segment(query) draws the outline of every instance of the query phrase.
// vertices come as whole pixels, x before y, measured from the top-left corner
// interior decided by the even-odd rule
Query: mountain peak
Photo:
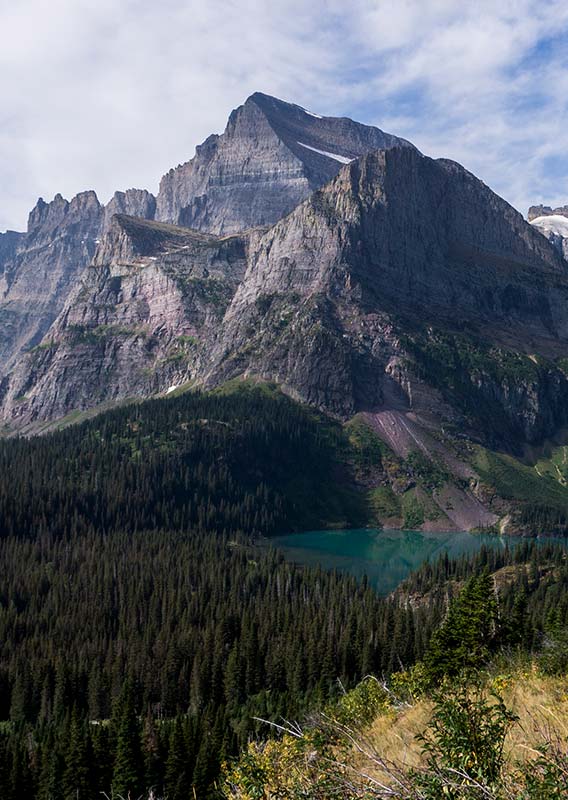
[[[244,104],[253,103],[264,110],[273,111],[279,111],[305,115],[314,119],[323,119],[324,117],[309,110],[297,104],[286,101],[271,95],[260,92],[255,92],[248,97]]]
[[[316,190],[332,179],[343,165],[373,150],[390,148],[398,146],[413,147],[409,142],[370,126],[364,125],[347,118],[323,117],[300,106],[260,92],[255,92],[240,106],[232,112],[223,135],[210,137],[197,148],[193,159],[166,174],[161,182],[156,209],[156,220],[192,227],[217,234],[236,233],[249,228],[275,223]]]

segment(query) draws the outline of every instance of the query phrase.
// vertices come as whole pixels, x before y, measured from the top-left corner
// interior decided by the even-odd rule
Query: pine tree
[[[470,579],[455,600],[451,601],[446,619],[433,636],[424,659],[427,672],[433,681],[439,681],[442,677],[456,675],[464,670],[479,668],[485,664],[499,639],[498,605],[491,576],[486,572],[481,575]]]
[[[135,709],[134,693],[132,685],[127,683],[118,702],[117,716],[116,747],[112,785],[113,792],[124,797],[138,798],[143,792],[143,760],[141,746],[140,728]]]
[[[189,797],[190,787],[190,777],[188,773],[188,756],[185,738],[181,721],[178,717],[174,724],[169,740],[168,752],[166,764],[165,781],[166,794],[169,800],[185,800]]]
[[[70,800],[77,798],[81,800],[88,800],[92,796],[91,789],[91,776],[90,771],[92,759],[89,736],[84,722],[80,720],[77,710],[73,709],[69,730],[68,741],[63,778],[64,796]]]

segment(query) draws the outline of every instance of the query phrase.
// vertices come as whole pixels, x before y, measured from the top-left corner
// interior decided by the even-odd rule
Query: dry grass
[[[536,748],[546,740],[556,740],[568,748],[568,678],[542,677],[535,669],[508,675],[499,675],[488,680],[488,689],[493,689],[504,698],[506,706],[520,718],[512,728],[506,740],[506,772],[512,772],[518,763],[533,759],[538,755]],[[355,746],[348,760],[350,767],[380,782],[389,784],[389,775],[382,765],[396,765],[402,772],[425,765],[417,735],[425,732],[432,713],[431,701],[421,700],[411,706],[405,707],[394,713],[378,717],[362,736],[364,754]]]
[[[506,705],[519,717],[519,721],[512,729],[506,741],[506,753],[509,761],[523,761],[533,757],[535,747],[542,743],[544,738],[553,739],[568,745],[568,679],[542,676],[535,671],[517,674],[509,680],[505,679],[505,686],[499,686],[500,681],[496,678],[497,688],[501,689]]]

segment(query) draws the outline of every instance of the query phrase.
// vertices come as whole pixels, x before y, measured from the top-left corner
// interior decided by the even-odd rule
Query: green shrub
[[[472,688],[461,685],[450,694],[443,690],[434,695],[434,712],[425,734],[416,737],[422,742],[427,766],[425,771],[416,772],[414,784],[424,792],[422,797],[433,800],[492,797],[490,791],[496,789],[503,783],[504,745],[507,734],[518,718],[505,707],[502,697],[492,692],[489,696],[479,685]]]

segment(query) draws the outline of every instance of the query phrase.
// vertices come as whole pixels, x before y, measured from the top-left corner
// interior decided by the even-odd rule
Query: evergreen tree
[[[143,779],[143,759],[141,747],[140,727],[135,708],[134,691],[132,685],[128,683],[119,699],[116,720],[116,751],[112,783],[113,792],[124,797],[138,798],[144,792]]]
[[[80,718],[75,707],[72,713],[68,734],[68,745],[65,760],[65,768],[63,776],[63,786],[65,800],[73,800],[77,797],[81,800],[88,800],[93,796],[90,770],[92,762],[92,755],[88,731],[84,723]]]
[[[456,675],[466,669],[477,669],[486,663],[499,640],[498,607],[492,577],[485,571],[481,575],[470,578],[456,599],[450,603],[446,619],[433,636],[424,659],[426,669],[432,680],[437,681],[443,677]]]
[[[170,735],[165,775],[165,784],[166,794],[169,800],[186,800],[190,795],[191,784],[190,779],[190,767],[185,736],[181,721],[179,717],[174,724]]]

